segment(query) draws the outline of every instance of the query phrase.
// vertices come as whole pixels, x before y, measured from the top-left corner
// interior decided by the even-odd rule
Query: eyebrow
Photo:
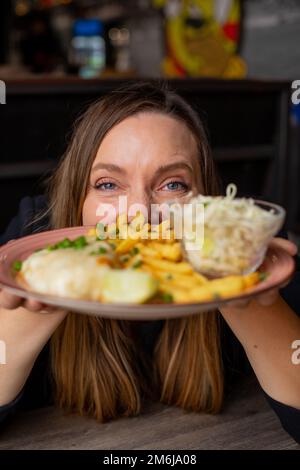
[[[165,172],[179,169],[183,169],[188,170],[193,176],[194,171],[192,167],[187,163],[184,161],[178,161],[180,162],[175,162],[167,165],[163,165],[159,166],[157,170],[155,172],[155,176],[157,176],[161,173],[165,173]]]
[[[183,169],[187,170],[193,175],[194,172],[192,167],[187,163],[184,161],[178,161],[180,162],[176,162],[166,165],[162,165],[157,168],[155,172],[155,176],[157,176],[161,173],[164,173],[168,171],[171,171],[179,169]],[[104,163],[98,162],[92,169],[92,173],[100,169],[104,169],[108,171],[115,172],[122,174],[126,173],[126,170],[114,164]]]
[[[108,171],[121,173],[122,174],[126,173],[126,170],[122,168],[117,165],[113,164],[109,164],[98,162],[92,169],[92,173],[100,169],[104,169]]]

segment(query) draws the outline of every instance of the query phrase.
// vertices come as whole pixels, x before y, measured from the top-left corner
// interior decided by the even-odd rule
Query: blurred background
[[[225,186],[229,182],[237,183],[239,194],[266,198],[282,204],[288,210],[286,226],[293,236],[300,236],[300,200],[298,193],[300,170],[300,105],[292,102],[292,82],[300,78],[300,0],[0,0],[0,79],[6,83],[6,104],[0,107],[0,198],[1,202],[0,233],[15,214],[21,197],[43,193],[43,178],[52,171],[66,147],[74,119],[94,100],[125,82],[141,79],[165,79],[196,108],[206,125],[215,158]]]

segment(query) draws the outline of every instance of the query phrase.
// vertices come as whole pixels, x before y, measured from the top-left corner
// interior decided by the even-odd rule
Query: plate
[[[295,261],[286,251],[279,247],[270,245],[261,270],[269,274],[266,279],[253,288],[248,289],[246,293],[237,296],[210,302],[177,304],[114,304],[102,303],[95,301],[79,300],[35,293],[25,290],[15,281],[11,266],[15,260],[24,260],[37,249],[57,242],[67,237],[73,239],[81,235],[85,235],[88,229],[95,226],[82,226],[63,229],[53,230],[38,233],[14,240],[0,247],[0,287],[4,288],[9,292],[26,299],[34,299],[46,304],[55,306],[76,312],[86,314],[117,319],[136,320],[154,320],[181,317],[208,311],[219,307],[234,300],[249,299],[283,284],[291,278],[295,269]]]

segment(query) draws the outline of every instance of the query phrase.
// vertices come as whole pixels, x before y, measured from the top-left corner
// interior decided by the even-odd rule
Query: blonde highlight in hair
[[[152,362],[146,355],[129,321],[100,318],[70,312],[51,338],[51,361],[57,404],[66,410],[93,417],[102,422],[121,416],[134,416],[140,413],[144,398],[158,399],[162,402],[195,411],[218,412],[222,406],[223,394],[223,377],[218,316],[218,312],[209,312],[178,319],[165,320],[162,330],[155,345]],[[200,158],[195,164],[195,170],[201,177],[201,184],[205,194],[219,194],[219,184],[205,131],[195,111],[179,96],[163,86],[146,83],[140,83],[111,93],[89,107],[76,123],[74,133],[67,150],[56,171],[49,181],[49,204],[52,228],[70,227],[82,224],[82,209],[87,190],[91,167],[102,140],[112,127],[128,117],[141,112],[161,112],[184,122],[196,138]]]
[[[160,401],[167,404],[178,406],[190,411],[214,413],[218,412],[221,408],[223,396],[223,372],[220,357],[219,325],[217,312],[209,312],[178,319],[168,319],[155,348],[155,365],[156,381],[159,385],[161,390]]]

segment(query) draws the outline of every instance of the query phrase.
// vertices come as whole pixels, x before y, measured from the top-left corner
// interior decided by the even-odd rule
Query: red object
[[[238,23],[233,23],[227,22],[223,27],[223,31],[226,37],[227,37],[233,41],[238,42],[239,37],[240,33],[240,24]]]

